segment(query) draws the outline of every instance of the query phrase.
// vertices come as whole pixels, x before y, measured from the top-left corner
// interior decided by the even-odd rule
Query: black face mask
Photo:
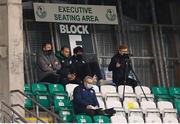
[[[54,51],[50,50],[48,50],[44,51],[45,54],[49,55]]]

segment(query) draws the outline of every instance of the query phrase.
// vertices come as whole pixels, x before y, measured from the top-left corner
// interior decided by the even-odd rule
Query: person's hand
[[[121,66],[121,64],[117,63],[116,64],[116,68],[122,67]]]
[[[50,64],[47,65],[50,67],[52,67],[52,65]]]
[[[56,61],[53,63],[56,65],[58,65],[58,62]]]
[[[100,107],[96,106],[95,105],[94,109],[98,109]]]
[[[88,105],[87,104],[86,109],[92,109],[95,108],[91,105]]]

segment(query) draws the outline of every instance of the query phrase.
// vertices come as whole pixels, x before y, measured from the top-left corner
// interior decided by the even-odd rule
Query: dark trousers
[[[137,85],[137,81],[133,80],[134,79],[127,78],[126,83],[125,82],[124,79],[123,79],[116,83],[117,86],[122,85],[124,85],[124,82],[126,86],[127,85],[128,85],[133,87],[134,89]]]
[[[55,73],[51,73],[46,76],[41,80],[39,81],[41,82],[45,82],[52,83],[56,84],[54,83],[59,83],[60,75],[59,75]]]
[[[103,110],[99,109],[95,109],[97,110],[91,109],[85,109],[85,113],[92,117],[95,115],[106,115],[110,117],[113,116],[114,112],[115,113],[117,112],[112,108],[110,109]]]

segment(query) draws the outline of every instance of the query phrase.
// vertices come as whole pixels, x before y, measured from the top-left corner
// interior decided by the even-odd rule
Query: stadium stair
[[[18,116],[15,122],[25,122],[23,121],[34,123],[46,123],[63,122],[70,123],[74,122],[79,123],[148,123],[178,123],[180,115],[180,88],[172,87],[168,88],[160,87],[154,87],[148,88],[150,87],[143,86],[144,93],[148,96],[148,102],[144,97],[142,92],[139,86],[135,87],[135,89],[129,86],[125,86],[125,98],[122,102],[122,86],[117,87],[110,85],[104,85],[100,87],[94,85],[93,87],[96,93],[97,98],[100,105],[103,109],[112,108],[116,109],[116,113],[110,118],[104,115],[98,115],[91,117],[85,114],[80,114],[76,115],[74,114],[72,102],[73,98],[73,92],[74,88],[79,85],[69,84],[64,87],[60,84],[32,84],[31,86],[28,84],[24,84],[24,93],[17,90],[10,92],[13,93],[19,93],[25,95],[24,106],[16,105],[12,105],[11,108],[18,107],[25,109],[25,119]]]

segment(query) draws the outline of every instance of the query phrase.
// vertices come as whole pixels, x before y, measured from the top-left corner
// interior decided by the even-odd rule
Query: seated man
[[[73,53],[75,54],[71,57],[71,63],[72,61],[71,66],[73,71],[74,69],[74,73],[75,72],[77,77],[82,81],[86,75],[87,75],[91,72],[90,71],[89,67],[87,63],[84,59],[82,55],[83,53],[83,48],[81,47],[77,47],[73,49]]]
[[[73,52],[74,54],[71,58],[72,63],[72,67],[75,71],[76,72],[78,77],[82,80],[83,80],[83,78],[87,75],[93,76],[92,77],[96,75],[97,77],[97,81],[100,81],[102,78],[102,76],[98,62],[94,60],[93,62],[88,62],[84,59],[88,57],[84,55],[84,51],[82,47],[77,47],[75,48],[74,48]]]
[[[60,75],[56,73],[57,71],[61,69],[61,65],[59,61],[56,57],[54,53],[53,52],[53,48],[51,43],[49,42],[42,44],[42,53],[39,54],[37,58],[37,64],[38,72],[38,76],[39,82],[45,82],[54,83],[58,83],[59,81]]]
[[[67,76],[69,72],[71,69],[71,63],[72,63],[70,59],[70,51],[69,47],[65,46],[61,48],[61,51],[57,51],[56,53],[56,57],[57,57],[61,64],[61,72],[60,73],[64,75],[62,76]]]
[[[97,100],[97,98],[95,94],[95,91],[91,88],[93,88],[93,78],[89,76],[86,76],[83,81],[83,83],[78,86],[74,89],[73,95],[74,101],[73,99],[74,105],[74,109],[76,114],[80,114],[85,113],[91,116],[93,116],[99,114],[103,115],[106,114],[109,116],[111,116],[116,112],[112,109],[102,110],[103,109],[99,108],[99,104]]]

